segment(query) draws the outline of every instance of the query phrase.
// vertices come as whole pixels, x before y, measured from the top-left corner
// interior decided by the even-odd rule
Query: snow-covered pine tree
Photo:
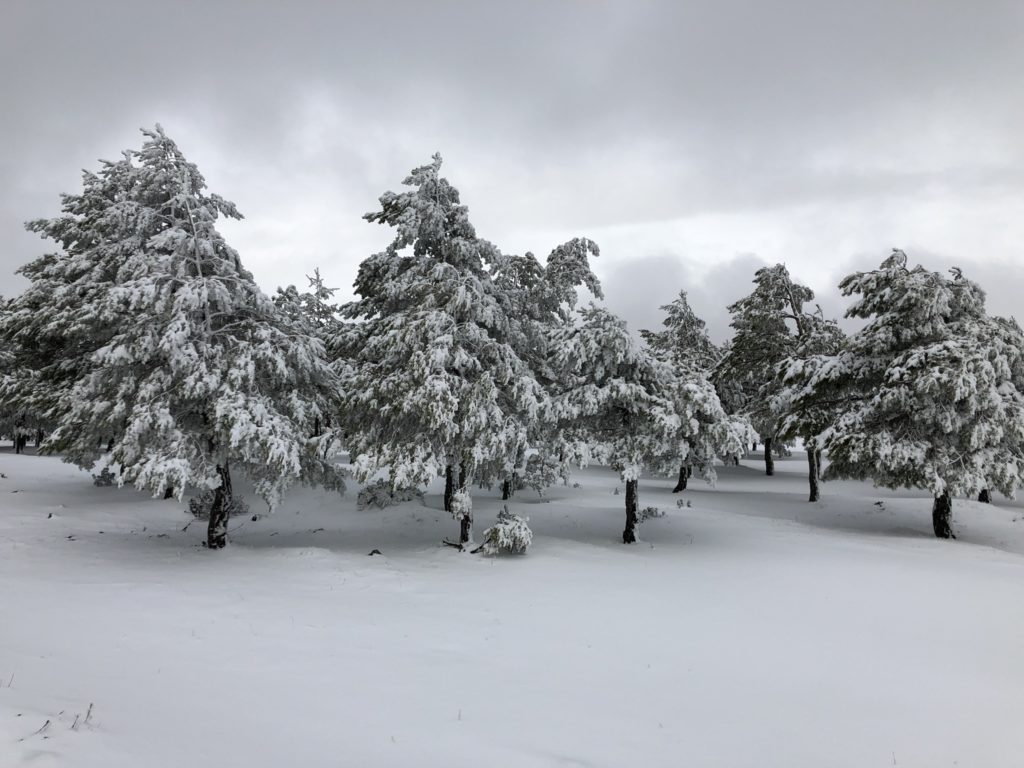
[[[835,417],[835,410],[826,402],[817,402],[807,398],[799,399],[799,394],[821,360],[839,353],[845,341],[845,335],[836,321],[824,318],[819,306],[816,312],[806,314],[793,356],[781,362],[778,369],[781,385],[776,391],[771,405],[778,418],[780,438],[787,441],[800,436],[805,447],[808,463],[809,502],[820,501],[821,449],[813,437],[827,427]]]
[[[991,488],[1009,495],[1021,485],[1024,472],[1024,396],[1020,389],[1021,353],[1015,325],[985,316],[983,290],[954,269],[952,279],[919,266],[908,268],[906,254],[897,249],[876,270],[851,274],[839,284],[845,296],[859,296],[847,310],[847,316],[867,320],[866,326],[851,336],[839,354],[817,359],[796,401],[824,404],[836,409],[835,421],[815,437],[828,450],[830,462],[824,476],[869,479],[886,488],[913,487],[928,489],[933,495],[933,531],[940,538],[951,537],[952,497]]]
[[[559,330],[572,324],[573,312],[579,300],[578,291],[583,286],[594,298],[604,298],[600,283],[591,269],[589,259],[600,255],[597,244],[586,238],[575,238],[552,249],[543,267],[531,253],[521,256],[506,256],[494,273],[494,283],[512,321],[510,341],[550,397],[554,395],[561,380],[551,358],[553,337]],[[524,483],[542,495],[544,489],[558,480],[568,480],[571,456],[561,431],[561,422],[551,409],[540,411],[539,418],[532,421],[528,435],[531,453],[528,459],[524,454],[514,465],[525,469]],[[508,499],[520,478],[514,474],[503,481],[503,499]]]
[[[451,479],[445,505],[460,522],[460,545],[472,540],[472,510],[469,487],[472,476],[485,483],[508,477],[525,447],[529,428],[546,406],[547,396],[512,342],[516,324],[492,279],[492,270],[505,259],[495,246],[477,236],[456,188],[439,175],[442,157],[435,155],[431,164],[414,169],[404,183],[411,190],[381,195],[381,210],[365,215],[366,220],[395,227],[395,238],[385,250],[362,261],[355,284],[356,301],[344,306],[342,315],[353,320],[340,335],[338,347],[346,361],[345,394],[348,445],[355,460],[357,476],[365,480],[380,469],[386,470],[394,487],[421,485],[442,474]]]
[[[682,289],[676,298],[670,303],[661,307],[666,314],[662,322],[664,329],[659,331],[641,330],[639,334],[658,358],[674,366],[688,370],[711,371],[721,357],[721,352],[711,340],[704,321],[696,315],[689,303],[686,291]]]
[[[325,342],[336,337],[340,321],[338,315],[341,308],[332,300],[337,288],[327,288],[319,269],[315,267],[313,276],[306,276],[309,283],[307,291],[301,292],[293,285],[278,289],[273,299],[279,309],[294,323],[311,335],[316,336]]]
[[[720,456],[742,453],[753,433],[745,417],[727,415],[709,378],[720,354],[708,335],[704,321],[697,316],[690,306],[685,291],[680,291],[679,296],[669,304],[662,307],[666,314],[663,331],[640,330],[641,335],[656,358],[669,365],[674,379],[673,394],[676,409],[680,417],[680,428],[672,453],[664,458],[665,463],[678,466],[678,478],[674,493],[685,490],[694,467],[699,468],[707,480],[714,481],[714,460]]]
[[[126,152],[108,205],[94,221],[66,209],[66,217],[36,226],[76,250],[52,261],[69,264],[53,289],[58,295],[74,290],[74,282],[65,278],[79,276],[89,299],[69,307],[67,329],[56,328],[57,340],[76,339],[81,328],[101,328],[101,346],[67,362],[75,374],[57,411],[47,447],[84,467],[117,466],[120,480],[160,495],[170,487],[180,499],[189,486],[214,490],[207,542],[212,549],[225,546],[228,511],[232,505],[231,467],[242,468],[271,506],[295,479],[341,488],[341,476],[327,453],[333,435],[310,439],[311,426],[338,391],[319,342],[291,326],[262,292],[215,227],[218,216],[241,218],[233,204],[204,191],[206,181],[159,126],[145,134],[142,150]],[[107,453],[95,463],[95,445],[108,439]],[[52,275],[45,264],[27,274]],[[86,278],[91,270],[104,279],[98,284]]]
[[[752,293],[729,306],[734,334],[715,370],[713,380],[720,391],[738,387],[743,394],[730,393],[725,399],[744,404],[742,413],[748,417],[764,444],[766,475],[774,475],[773,451],[779,426],[778,414],[772,406],[781,385],[776,372],[780,363],[794,354],[800,338],[806,335],[807,314],[803,305],[815,298],[811,289],[793,281],[785,265],[760,268],[754,278],[755,288]]]
[[[339,333],[341,322],[339,317],[340,307],[332,300],[337,288],[327,288],[318,268],[315,268],[312,276],[306,275],[309,285],[307,291],[300,293],[294,285],[278,288],[273,300],[279,312],[296,329],[319,340],[327,351],[327,358],[338,370],[343,367],[341,361],[335,360],[333,344]],[[319,436],[337,422],[337,415],[326,411],[322,417],[315,417],[312,436]]]
[[[560,391],[555,398],[555,409],[562,419],[564,436],[576,447],[576,454],[584,460],[592,459],[605,462],[620,473],[625,485],[626,520],[623,536],[623,543],[635,543],[638,518],[638,480],[644,468],[670,452],[680,430],[680,419],[673,406],[673,377],[669,366],[656,360],[629,333],[624,322],[609,311],[592,304],[579,311],[580,323],[558,330],[554,335],[553,359],[561,378]]]
[[[160,222],[140,220],[127,227],[124,220],[132,170],[129,152],[117,161],[102,161],[98,172],[83,171],[82,193],[62,195],[62,216],[28,222],[25,228],[55,242],[60,249],[43,255],[18,270],[30,283],[20,295],[10,299],[4,312],[0,314],[0,339],[6,342],[14,361],[0,382],[0,403],[9,411],[32,415],[47,426],[55,423],[68,412],[73,402],[71,390],[75,383],[92,369],[92,354],[107,343],[118,328],[133,320],[123,313],[109,314],[109,309],[97,301],[117,280],[130,253],[160,229]],[[81,466],[90,466],[108,445],[113,434],[94,435],[68,450],[65,459]]]

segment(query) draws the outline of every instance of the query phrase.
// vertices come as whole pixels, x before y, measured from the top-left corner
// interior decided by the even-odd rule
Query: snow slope
[[[581,487],[556,487],[548,504],[522,491],[510,507],[531,517],[535,544],[526,557],[484,558],[437,546],[458,528],[440,509],[439,487],[420,504],[360,512],[348,497],[296,491],[273,516],[233,522],[230,548],[214,554],[197,546],[203,536],[176,501],[153,501],[128,489],[94,488],[87,476],[49,457],[0,456],[0,624],[0,766],[103,768],[338,766],[1019,766],[1024,748],[1024,510],[1019,503],[956,502],[957,542],[930,538],[930,501],[919,494],[881,491],[858,483],[825,483],[821,504],[806,504],[802,456],[780,463],[777,477],[763,478],[757,462],[723,470],[717,489],[696,482],[682,495],[693,507],[676,508],[670,480],[641,479],[641,501],[670,511],[639,529],[643,542],[630,548],[617,543],[624,517],[615,474],[597,467],[576,474]],[[477,492],[477,532],[492,520],[500,503],[491,493]]]

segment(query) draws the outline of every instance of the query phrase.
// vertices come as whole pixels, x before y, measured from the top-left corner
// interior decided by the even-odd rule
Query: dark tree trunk
[[[472,514],[471,511],[459,518],[460,526],[460,544],[465,544],[469,542],[471,538],[472,526]],[[465,462],[461,462],[459,468],[458,491],[461,493],[466,493],[470,479]]]
[[[933,529],[936,537],[945,539],[952,538],[951,524],[952,504],[951,498],[948,491],[944,491],[940,496],[935,497],[933,504]]]
[[[690,473],[690,468],[684,464],[680,466],[680,468],[677,483],[671,492],[676,493],[686,490]]]
[[[39,448],[43,438],[43,429],[37,429],[35,435],[35,448]]]
[[[454,471],[452,465],[447,465],[445,471],[445,487],[443,501],[445,511],[451,513],[452,499],[454,494],[455,486]]]
[[[774,457],[772,451],[772,438],[766,438],[764,441],[764,454],[766,475],[770,476],[774,475]]]
[[[232,489],[228,463],[226,459],[222,465],[218,465],[216,469],[221,479],[221,483],[215,491],[210,513],[207,538],[207,546],[211,549],[219,549],[225,547],[227,542],[226,534],[232,499]]]
[[[820,447],[815,450],[815,462],[817,477],[820,480],[822,476],[822,451]]]
[[[314,427],[312,437],[319,437],[322,433],[321,423],[319,417],[315,417],[314,422]]]
[[[503,481],[502,488],[502,500],[509,500],[512,494],[512,482],[511,478],[507,478]]]
[[[809,502],[816,502],[820,500],[819,477],[818,452],[812,448],[807,450],[808,466],[808,476],[810,489]]]
[[[637,489],[638,481],[634,479],[626,481],[626,492],[625,496],[626,514],[626,524],[623,533],[623,543],[636,543],[636,537],[635,531],[637,522],[638,494]]]
[[[112,438],[107,442],[106,452],[111,452],[114,446],[114,442],[115,442],[113,438]]]
[[[991,503],[991,499],[989,490],[987,488],[980,491],[978,498],[978,501],[984,503]]]
[[[752,447],[751,452],[756,452],[757,450],[758,443],[756,441],[752,443]]]
[[[175,495],[173,487],[167,487],[164,492],[163,499],[165,500],[174,499]]]

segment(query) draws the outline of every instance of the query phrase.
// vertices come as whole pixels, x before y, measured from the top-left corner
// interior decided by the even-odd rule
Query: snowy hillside
[[[617,473],[597,467],[575,473],[569,486],[552,487],[548,504],[521,490],[509,507],[530,519],[535,543],[526,557],[483,558],[438,545],[456,524],[441,508],[441,483],[433,484],[424,500],[384,510],[356,510],[354,488],[344,498],[321,491],[293,491],[274,515],[230,521],[230,546],[220,554],[200,548],[203,532],[177,501],[154,501],[132,490],[94,487],[89,476],[56,458],[0,455],[0,765],[106,768],[389,766],[1015,766],[1024,752],[1024,506],[998,498],[992,506],[958,499],[953,522],[958,541],[936,540],[931,533],[929,493],[895,493],[852,482],[824,483],[822,503],[807,504],[804,457],[779,461],[776,477],[766,479],[758,461],[721,469],[717,489],[694,479],[686,492],[672,496],[670,480],[640,479],[640,501],[668,511],[640,527],[637,547],[621,545],[622,504]],[[475,492],[478,527],[489,525],[501,504],[495,492]]]

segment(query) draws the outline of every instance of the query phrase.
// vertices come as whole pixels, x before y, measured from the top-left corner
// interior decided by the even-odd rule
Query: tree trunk
[[[980,491],[978,498],[978,501],[984,503],[991,503],[991,499],[989,490],[987,488]]]
[[[504,501],[509,500],[512,494],[512,482],[511,478],[506,478],[502,484],[502,500]]]
[[[772,438],[766,438],[764,441],[764,457],[765,461],[766,475],[770,476],[774,476],[774,457],[772,451]]]
[[[169,486],[164,490],[163,500],[169,500],[175,498],[174,488]]]
[[[626,514],[626,524],[623,533],[623,543],[636,543],[636,537],[635,531],[637,522],[638,495],[637,490],[638,482],[635,478],[626,482],[626,492],[625,496]]]
[[[808,476],[810,489],[809,502],[816,502],[820,500],[819,478],[818,453],[815,449],[811,448],[807,450],[808,466]]]
[[[752,452],[756,452],[757,450],[758,443],[756,441],[752,443],[751,453]]]
[[[226,534],[232,499],[232,489],[228,463],[225,458],[223,465],[216,466],[217,472],[221,479],[221,483],[215,491],[210,513],[207,540],[207,546],[211,549],[219,549],[225,547],[227,542]]]
[[[822,476],[822,449],[818,447],[815,451],[815,462],[817,477],[820,480]]]
[[[445,487],[443,501],[445,511],[451,513],[452,500],[454,493],[454,471],[452,465],[447,465],[445,471]]]
[[[951,498],[947,490],[940,495],[935,497],[933,504],[933,529],[936,537],[945,539],[952,538],[951,524],[952,504]]]
[[[465,544],[469,542],[471,538],[472,528],[472,512],[471,510],[460,518],[460,544]],[[461,462],[459,468],[458,491],[466,494],[470,478],[465,462]]]
[[[675,487],[673,488],[672,493],[677,493],[686,490],[690,474],[688,465],[683,464],[680,467],[677,483]]]

